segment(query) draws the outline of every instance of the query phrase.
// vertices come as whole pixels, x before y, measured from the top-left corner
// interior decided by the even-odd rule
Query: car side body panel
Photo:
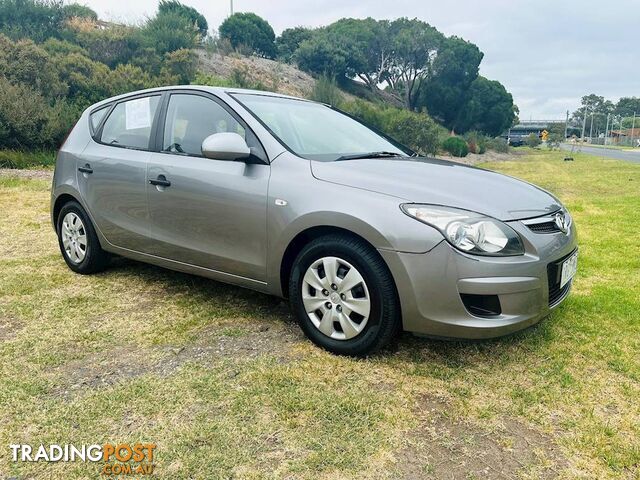
[[[205,87],[168,87],[118,96],[99,103],[86,110],[58,153],[51,198],[52,221],[57,199],[66,194],[74,198],[87,210],[104,250],[136,260],[280,296],[286,295],[281,276],[284,257],[291,243],[303,233],[319,227],[341,229],[361,237],[378,251],[393,276],[401,305],[404,330],[445,337],[486,338],[513,332],[537,322],[560,303],[550,301],[551,281],[548,266],[561,261],[578,249],[575,225],[567,232],[550,235],[534,233],[518,219],[552,213],[563,207],[556,198],[534,186],[495,174],[430,160],[349,160],[333,164],[300,158],[285,147],[225,89]],[[155,146],[151,151],[132,150],[103,145],[91,138],[90,111],[134,96],[171,92],[196,91],[214,95],[239,115],[260,140],[268,159],[261,166],[240,162],[211,160],[199,157],[182,157],[190,166],[183,172],[173,156],[160,154]],[[486,257],[464,254],[450,245],[439,231],[404,214],[399,207],[404,202],[436,203],[472,209],[477,205],[481,213],[505,220],[522,238],[526,254],[515,257]],[[492,318],[482,318],[469,312],[460,295],[498,295],[503,311]],[[149,178],[165,174],[182,189],[164,191],[148,184]],[[90,175],[77,170],[88,162],[95,171]],[[153,221],[165,222],[164,232],[154,228]],[[455,182],[449,186],[446,179],[453,175]],[[395,175],[395,168],[401,168],[404,173]],[[272,95],[264,92],[251,92],[256,95]],[[492,193],[504,187],[494,199]]]
[[[281,291],[280,270],[283,256],[288,246],[298,234],[308,229],[323,226],[341,228],[362,237],[376,249],[426,253],[443,240],[442,235],[430,226],[415,221],[400,212],[401,199],[316,179],[311,173],[311,161],[299,158],[288,152],[273,161],[268,202],[268,282],[271,294],[280,295],[287,293]],[[285,201],[287,205],[278,205],[277,202]]]

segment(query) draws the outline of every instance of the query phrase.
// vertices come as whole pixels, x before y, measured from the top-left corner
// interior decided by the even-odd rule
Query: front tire
[[[56,228],[60,250],[66,263],[71,270],[80,274],[90,274],[99,272],[105,269],[109,261],[109,256],[101,247],[94,228],[86,212],[78,202],[70,201],[63,206],[58,216]]]
[[[400,307],[393,279],[386,265],[376,250],[362,240],[345,235],[331,234],[314,240],[304,247],[295,260],[289,282],[289,295],[293,310],[302,329],[309,339],[319,346],[333,353],[354,356],[362,356],[372,353],[388,344],[399,330],[401,323]]]

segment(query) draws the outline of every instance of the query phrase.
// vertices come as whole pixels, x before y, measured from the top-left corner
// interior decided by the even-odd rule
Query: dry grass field
[[[215,282],[117,258],[103,274],[86,277],[72,273],[61,259],[49,218],[49,179],[17,178],[5,172],[0,178],[0,477],[74,479],[99,477],[99,463],[12,463],[9,444],[87,444],[143,441],[157,443],[155,478],[241,479],[608,478],[640,478],[640,166],[582,155],[565,164],[562,153],[535,152],[511,162],[494,163],[483,166],[537,183],[558,195],[571,210],[579,228],[580,262],[573,293],[559,309],[536,327],[508,338],[479,342],[442,342],[404,335],[388,349],[366,360],[337,357],[317,349],[303,338],[283,301]]]

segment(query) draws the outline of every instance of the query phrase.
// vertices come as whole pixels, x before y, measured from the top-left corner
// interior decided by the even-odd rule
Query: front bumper
[[[510,257],[487,257],[468,255],[457,250],[444,240],[429,252],[419,254],[380,250],[395,279],[401,303],[404,330],[431,336],[476,339],[497,337],[523,329],[536,323],[564,300],[569,292],[570,284],[558,297],[549,281],[550,266],[573,253],[577,248],[576,232],[573,224],[569,234],[535,234],[520,222],[509,222],[510,226],[520,233],[525,245],[525,255]],[[471,313],[463,302],[461,294],[498,296],[501,309],[499,315],[479,316]]]

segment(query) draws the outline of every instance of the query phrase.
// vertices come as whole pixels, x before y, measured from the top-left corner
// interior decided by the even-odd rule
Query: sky
[[[606,2],[589,0],[392,0],[326,0],[316,1],[294,0],[233,0],[235,12],[254,12],[267,20],[278,34],[286,28],[297,26],[315,27],[326,25],[342,17],[388,19],[401,17],[418,18],[429,23],[445,34],[459,36],[476,44],[485,53],[479,72],[487,78],[500,81],[512,95],[520,110],[520,119],[564,119],[567,110],[573,111],[579,106],[582,95],[594,93],[615,101],[624,96],[640,96],[640,51],[638,47],[640,27],[640,0],[618,0]],[[155,14],[158,0],[76,0],[96,10],[102,19],[136,24]],[[181,0],[186,4],[194,7],[206,17],[211,29],[216,29],[229,13],[231,0]]]

